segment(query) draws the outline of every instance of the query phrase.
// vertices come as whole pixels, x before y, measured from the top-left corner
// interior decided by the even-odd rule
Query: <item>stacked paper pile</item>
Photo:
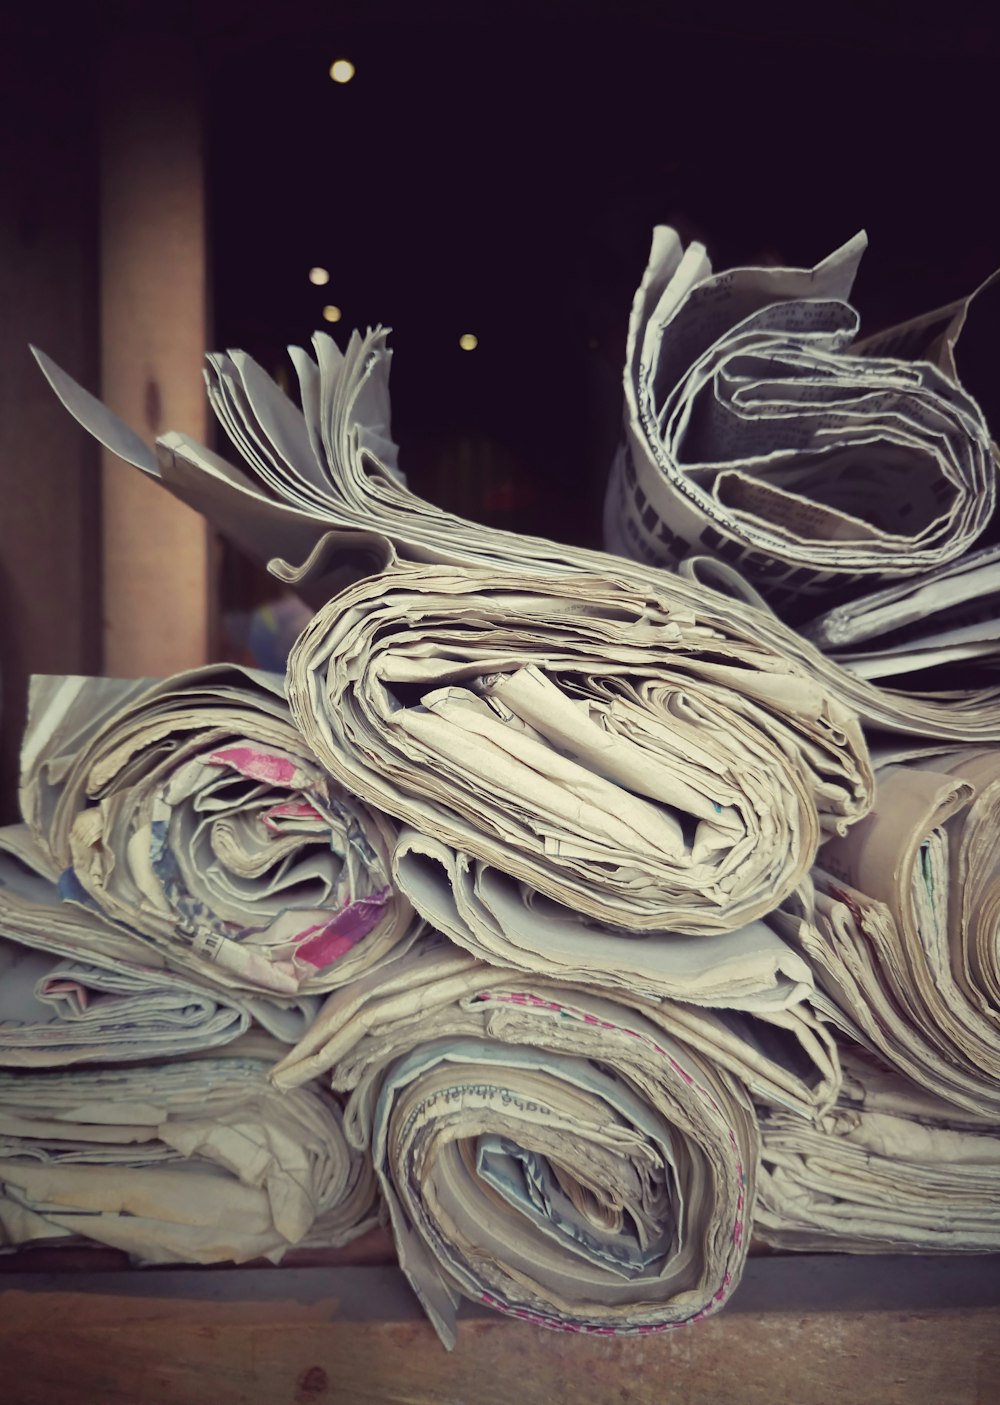
[[[1000,890],[994,877],[1000,790],[994,449],[982,409],[962,385],[958,339],[971,299],[863,343],[849,298],[862,236],[810,271],[748,269],[712,276],[704,251],[660,229],[633,310],[625,375],[625,435],[608,490],[608,555],[484,528],[442,512],[408,492],[390,435],[386,331],[292,349],[301,409],[242,351],[208,357],[207,392],[239,465],[176,433],[149,447],[39,352],[58,397],[100,441],[206,515],[315,608],[280,678],[220,665],[156,683],[36,679],[22,761],[22,824],[0,837],[0,1059],[14,1067],[0,1089],[0,1232],[8,1244],[83,1231],[145,1259],[277,1256],[295,1242],[341,1242],[382,1215],[393,1228],[402,1267],[446,1343],[463,1296],[553,1328],[614,1334],[671,1328],[715,1311],[735,1290],[752,1234],[786,1248],[996,1249],[1000,1092]]]

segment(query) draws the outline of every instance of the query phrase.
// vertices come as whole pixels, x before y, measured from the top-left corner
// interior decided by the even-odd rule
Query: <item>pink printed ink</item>
[[[351,903],[326,924],[310,928],[300,935],[300,944],[296,950],[296,958],[318,969],[331,965],[361,941],[380,921],[391,891],[387,888],[380,893]]]
[[[300,770],[290,758],[246,747],[237,746],[223,749],[213,753],[208,758],[209,764],[230,767],[250,779],[272,784],[291,786],[300,774]]]

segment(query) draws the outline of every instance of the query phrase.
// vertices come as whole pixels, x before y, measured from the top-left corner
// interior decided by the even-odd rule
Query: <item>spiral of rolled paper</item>
[[[312,751],[341,782],[384,810],[590,917],[635,931],[666,930],[695,934],[730,931],[769,911],[800,882],[812,863],[822,833],[842,830],[868,809],[870,780],[867,754],[857,722],[799,667],[755,637],[751,625],[741,632],[673,597],[669,577],[658,592],[643,592],[609,578],[497,577],[481,570],[401,566],[351,587],[313,618],[290,655],[288,687],[292,711]]]
[[[94,903],[103,913],[169,951],[174,959],[237,989],[286,997],[334,988],[410,939],[420,924],[407,900],[394,889],[390,869],[396,826],[326,774],[296,734],[277,677],[221,665],[185,673],[152,685],[89,679],[35,679],[21,790],[25,818],[63,876],[64,896]]]
[[[354,1146],[369,1147],[389,1212],[402,1266],[443,1340],[453,1342],[455,1311],[463,1296],[548,1327],[594,1333],[646,1332],[698,1319],[719,1307],[737,1285],[747,1249],[759,1145],[757,1121],[743,1086],[672,1027],[669,1010],[643,1010],[589,991],[486,967],[444,942],[418,944],[396,961],[331,997],[317,1025],[273,1073],[286,1088],[329,1068],[334,1088],[347,1094],[345,1129]]]

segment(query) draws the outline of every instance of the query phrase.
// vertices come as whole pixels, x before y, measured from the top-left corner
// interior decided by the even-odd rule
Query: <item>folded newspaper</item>
[[[78,1235],[124,1251],[144,1263],[244,1261],[264,1255],[277,1262],[290,1247],[320,1235],[329,1244],[345,1243],[375,1223],[375,1185],[367,1158],[349,1148],[343,1136],[341,1111],[334,1098],[315,1083],[280,1095],[268,1086],[267,1073],[278,1051],[264,1036],[252,1036],[230,1046],[224,1055],[189,1057],[168,1063],[46,1073],[0,1072],[0,1247],[11,1248]]]
[[[862,678],[892,681],[896,687],[905,687],[910,674],[948,665],[996,673],[1000,659],[1000,547],[991,546],[967,554],[957,561],[917,577],[862,596],[826,612],[803,626],[803,633],[849,671]]]
[[[315,1018],[321,1003],[319,995],[258,995],[219,984],[210,965],[207,974],[192,971],[185,957],[111,921],[89,902],[62,896],[56,872],[25,824],[0,827],[0,936],[20,950],[34,951],[40,959],[62,958],[79,973],[86,966],[90,984],[84,981],[84,992],[64,991],[65,1000],[52,994],[40,1010],[27,1003],[26,969],[22,964],[15,997],[8,983],[5,1004],[7,1027],[0,1034],[0,1046],[7,1045],[0,1062],[63,1063],[82,1059],[145,1058],[223,1043],[245,1031],[251,1019],[282,1043],[295,1044]],[[129,984],[116,992],[96,984],[95,967],[104,983],[111,979]],[[38,1031],[37,1045],[30,1030],[47,1008],[50,1025]],[[129,1000],[105,998],[132,993]],[[103,995],[96,1004],[88,992]]]
[[[815,902],[789,916],[800,896],[772,919],[789,942],[797,939],[815,971],[819,992],[813,998],[823,1016],[900,1073],[954,1107],[996,1119],[1000,1114],[1000,896],[996,881],[996,853],[1000,814],[1000,750],[947,753],[880,769],[875,809],[848,837],[832,840],[821,850],[815,874]]]
[[[738,566],[780,611],[808,597],[886,578],[916,575],[960,557],[982,532],[996,505],[996,473],[987,426],[980,407],[958,382],[953,361],[904,358],[868,343],[858,355],[858,315],[847,301],[867,239],[859,234],[813,269],[741,268],[714,274],[703,245],[684,246],[675,230],[655,229],[649,263],[632,306],[625,366],[625,438],[613,468],[606,504],[605,536],[608,549],[671,568],[691,552],[708,552]]]
[[[753,1012],[736,1004],[711,1008],[684,1001],[609,990],[601,992],[606,998],[631,1008],[645,1019],[680,1037],[747,1087],[758,1102],[777,1105],[809,1120],[831,1105],[839,1088],[840,1070],[835,1040],[806,997],[783,1005],[762,1003]],[[450,1004],[456,988],[466,992],[508,985],[513,992],[535,991],[590,996],[600,993],[577,983],[486,964],[456,946],[442,934],[430,930],[392,962],[327,998],[316,1020],[271,1073],[276,1086],[294,1086],[334,1069],[341,1056],[343,1027],[373,992],[400,996],[396,1009],[416,1038],[427,1038],[424,1016],[428,1008]]]
[[[73,961],[28,948],[0,937],[0,1065],[11,1067],[64,1066],[80,1062],[132,1061],[211,1048],[236,1038],[250,1026],[247,1013],[226,1005],[210,992],[171,976],[150,976],[140,968],[104,967],[85,960]]]
[[[762,1112],[762,1155],[754,1233],[764,1242],[785,1250],[867,1253],[995,1253],[1000,1250],[1000,1135],[995,1118],[957,1112],[932,1094],[844,1050],[844,1085],[836,1106],[813,1125],[774,1110]]]
[[[407,826],[402,829],[393,858],[393,875],[398,886],[428,923],[471,954],[490,964],[627,993],[679,999],[694,1004],[755,1012],[789,1009],[814,993],[812,969],[798,949],[783,940],[769,922],[759,919],[730,933],[715,934],[710,940],[673,932],[646,932],[640,940],[630,931],[594,921],[497,869]]]
[[[856,721],[799,668],[760,643],[751,631],[721,628],[709,606],[696,611],[674,597],[669,576],[655,594],[597,577],[550,578],[401,565],[349,588],[312,618],[289,657],[288,692],[293,714],[310,749],[341,783],[373,804],[588,916],[623,928],[700,934],[734,930],[774,908],[806,876],[822,834],[841,831],[868,810],[870,777],[866,751]]]
[[[353,332],[344,354],[324,332],[313,337],[315,360],[300,348],[289,348],[299,378],[300,410],[243,351],[210,356],[206,374],[211,402],[243,465],[239,468],[182,433],[160,435],[155,450],[41,352],[34,351],[40,367],[64,406],[100,443],[204,515],[222,532],[317,607],[354,580],[381,570],[394,551],[402,560],[560,577],[604,575],[647,592],[663,583],[662,567],[483,526],[439,510],[410,492],[400,476],[389,428],[387,330],[380,327],[361,335]],[[900,696],[842,668],[774,616],[694,583],[675,581],[670,585],[691,609],[710,607],[732,627],[763,635],[771,647],[806,668],[830,693],[872,725],[909,734],[972,742],[1000,740],[1000,687],[989,686],[942,698],[934,694]],[[630,540],[619,544],[625,557],[637,554]],[[653,509],[633,498],[633,505],[648,517]]]
[[[338,986],[411,939],[420,924],[411,907],[392,886],[390,867],[396,827],[332,781],[309,755],[290,720],[279,677],[219,664],[155,683],[68,677],[34,678],[22,758],[21,799],[23,815],[59,878],[62,895],[93,903],[105,916],[147,938],[184,967],[235,990],[289,999]]]
[[[330,1067],[334,1087],[349,1093],[344,1126],[353,1146],[369,1147],[388,1207],[402,1267],[445,1345],[454,1345],[456,1311],[463,1296],[541,1325],[579,1332],[642,1333],[698,1319],[718,1308],[736,1287],[747,1251],[759,1149],[756,1119],[742,1085],[660,1014],[659,1020],[604,996],[487,968],[439,940],[417,944],[398,960],[330,997],[318,1025],[272,1074],[281,1087]]]

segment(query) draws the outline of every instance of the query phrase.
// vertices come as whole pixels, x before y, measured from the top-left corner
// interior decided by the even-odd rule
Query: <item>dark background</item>
[[[991,6],[867,3],[745,5],[534,0],[427,0],[423,3],[205,0],[200,4],[84,4],[71,10],[12,8],[5,13],[6,134],[13,148],[27,123],[58,125],[52,140],[75,142],[92,122],[102,58],[114,42],[130,37],[152,84],[172,83],[165,38],[185,38],[205,101],[213,345],[245,348],[278,375],[288,374],[287,343],[307,343],[328,301],[344,310],[334,335],[381,321],[392,327],[394,428],[410,483],[420,494],[475,519],[587,544],[598,542],[601,497],[620,422],[625,327],[656,222],[669,222],[705,241],[717,268],[756,259],[811,266],[862,226],[871,236],[855,295],[868,331],[966,293],[1000,262],[995,186],[1000,26]],[[229,553],[222,606],[245,604],[271,586]],[[347,86],[329,81],[328,66],[337,56],[352,59],[357,75]],[[317,263],[331,270],[329,286],[314,289],[306,274]],[[17,81],[27,54],[43,80]],[[462,352],[457,338],[469,330],[480,338],[475,352]]]
[[[211,228],[217,345],[241,346],[276,370],[287,342],[308,340],[327,301],[344,309],[335,335],[379,321],[392,326],[394,427],[412,487],[443,505],[478,519],[596,544],[604,479],[618,432],[626,323],[655,223],[668,222],[706,243],[716,267],[763,259],[811,266],[861,227],[871,236],[856,295],[869,331],[967,292],[1000,262],[995,193],[998,24],[970,10],[940,7],[923,19],[916,5],[868,4],[697,7],[669,4],[489,4],[330,5],[217,28],[207,54]],[[330,61],[343,55],[357,64],[353,82],[338,86],[327,78]],[[313,289],[305,276],[314,263],[331,269],[330,285]],[[457,345],[465,330],[480,337],[472,354]]]

